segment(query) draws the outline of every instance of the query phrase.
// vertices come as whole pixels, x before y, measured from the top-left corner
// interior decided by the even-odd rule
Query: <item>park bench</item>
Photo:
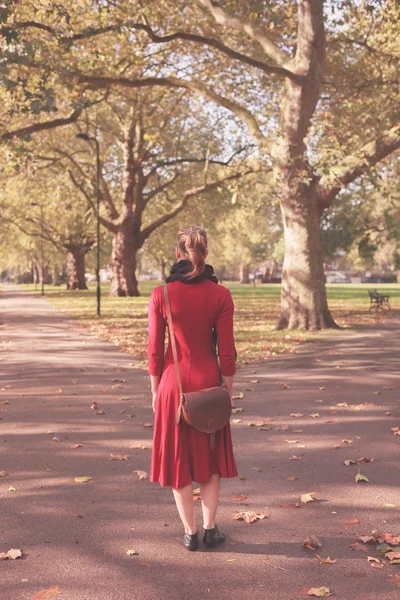
[[[369,310],[371,310],[373,306],[377,311],[379,308],[386,309],[391,310],[390,304],[389,300],[390,296],[381,294],[375,289],[371,290],[369,289],[368,291],[370,299],[370,305]]]

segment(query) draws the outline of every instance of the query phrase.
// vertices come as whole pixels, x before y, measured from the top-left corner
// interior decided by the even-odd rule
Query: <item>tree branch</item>
[[[4,133],[0,134],[0,142],[8,141],[16,137],[20,137],[28,135],[40,131],[51,129],[69,124],[76,121],[80,116],[82,114],[83,108],[79,108],[74,110],[69,117],[55,119],[49,121],[36,123],[28,126]]]
[[[321,210],[328,208],[333,202],[339,191],[374,166],[380,161],[395,151],[400,148],[400,125],[397,125],[392,128],[384,132],[380,137],[365,144],[357,151],[345,157],[341,163],[331,168],[329,172],[320,178],[317,192],[319,203]]]
[[[162,36],[157,35],[149,26],[138,23],[129,23],[125,25],[131,29],[140,30],[146,32],[152,41],[156,43],[166,43],[177,40],[188,41],[215,48],[220,52],[233,59],[261,70],[268,74],[275,74],[287,77],[297,81],[301,81],[302,77],[281,66],[273,66],[236,51],[214,38],[179,31],[168,35]]]
[[[151,224],[142,230],[140,236],[142,244],[149,237],[151,233],[162,225],[170,220],[182,211],[185,207],[190,199],[191,198],[213,190],[219,187],[228,181],[240,178],[254,172],[254,170],[249,170],[243,173],[236,173],[208,184],[187,190],[184,194],[181,201],[170,211],[166,213],[157,219]]]
[[[198,0],[201,5],[208,10],[211,15],[218,24],[246,34],[251,40],[258,43],[262,48],[266,55],[282,67],[290,61],[290,57],[274,43],[265,31],[255,27],[250,22],[244,22],[239,19],[232,16],[219,7],[216,3],[211,0]]]
[[[149,86],[158,86],[178,88],[185,88],[200,95],[206,99],[209,100],[230,111],[244,121],[248,127],[250,133],[260,148],[268,146],[267,140],[262,133],[254,116],[246,109],[239,104],[229,99],[218,94],[202,83],[194,81],[189,81],[172,77],[152,77],[141,79],[130,79],[124,78],[104,77],[92,75],[77,74],[75,76],[78,82],[91,84],[98,87],[121,86],[119,87],[137,88]]]

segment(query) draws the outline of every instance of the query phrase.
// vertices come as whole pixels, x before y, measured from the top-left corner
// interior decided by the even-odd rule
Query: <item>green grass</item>
[[[146,361],[147,329],[147,307],[151,290],[161,282],[140,282],[141,296],[138,298],[117,298],[109,296],[109,284],[102,284],[102,315],[99,320],[96,316],[95,284],[89,284],[89,291],[68,291],[63,287],[45,286],[45,296],[50,302],[70,316],[78,319],[81,325],[97,335],[113,342],[123,350],[141,361]],[[239,360],[243,362],[265,359],[280,352],[294,352],[298,344],[314,340],[319,333],[295,331],[275,331],[274,327],[278,319],[280,298],[280,285],[244,285],[234,282],[224,284],[231,289],[235,304],[235,334]],[[372,285],[329,284],[327,288],[329,303],[334,318],[341,327],[352,328],[375,323],[387,317],[387,313],[369,311],[368,288],[375,287],[383,293],[390,294],[394,314],[400,314],[400,285],[390,284]],[[40,295],[40,289],[35,290],[33,285],[23,286],[35,295]]]

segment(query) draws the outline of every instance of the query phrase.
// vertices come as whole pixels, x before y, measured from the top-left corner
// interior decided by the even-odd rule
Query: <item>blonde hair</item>
[[[206,233],[204,229],[195,225],[191,225],[180,230],[178,234],[178,248],[181,254],[186,257],[193,264],[193,269],[186,276],[191,279],[201,274],[205,271],[205,261],[208,242]]]

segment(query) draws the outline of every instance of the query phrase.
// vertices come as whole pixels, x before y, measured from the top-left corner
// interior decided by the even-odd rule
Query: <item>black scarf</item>
[[[205,271],[199,275],[195,277],[191,278],[187,278],[187,274],[193,269],[192,263],[188,260],[181,260],[175,264],[171,267],[170,274],[166,279],[166,283],[170,283],[174,281],[180,281],[185,283],[192,284],[200,282],[206,279],[218,284],[218,280],[214,273],[214,270],[212,266],[207,264],[205,266]]]

